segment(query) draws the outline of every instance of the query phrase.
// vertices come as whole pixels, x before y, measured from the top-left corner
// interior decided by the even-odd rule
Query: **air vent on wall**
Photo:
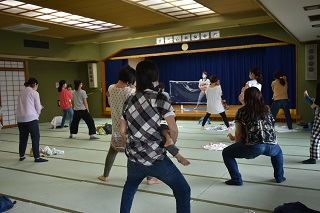
[[[24,39],[24,47],[39,48],[45,49],[49,49],[49,42],[42,41],[30,40]]]
[[[26,24],[17,24],[19,25],[14,25],[2,28],[2,29],[7,30],[13,31],[16,32],[27,33],[31,33],[44,30],[46,30],[49,28],[32,25]]]

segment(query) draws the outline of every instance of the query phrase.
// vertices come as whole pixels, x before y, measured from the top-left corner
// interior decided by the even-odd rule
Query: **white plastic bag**
[[[61,126],[61,122],[63,117],[61,116],[55,116],[51,122],[52,125],[55,130],[57,126]]]

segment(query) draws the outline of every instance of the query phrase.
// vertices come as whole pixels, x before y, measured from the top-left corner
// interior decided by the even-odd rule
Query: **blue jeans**
[[[292,121],[290,112],[288,103],[288,99],[284,99],[280,100],[274,100],[272,103],[270,110],[275,120],[280,108],[282,108],[284,110],[286,121],[288,128],[288,129],[292,129]]]
[[[27,146],[29,135],[30,134],[31,135],[32,143],[32,147],[34,155],[34,158],[39,158],[40,156],[39,149],[40,133],[38,124],[38,120],[32,120],[34,121],[26,122],[18,122],[19,134],[19,153],[20,157],[22,157],[26,154],[25,153]]]
[[[309,97],[311,96],[305,96],[304,98],[307,103],[311,106],[313,104],[313,100]],[[314,119],[315,117],[316,111],[318,107],[314,107],[313,109],[312,107],[312,112]]]
[[[150,166],[146,166],[141,164],[135,163],[129,160],[128,159],[127,166],[127,179],[124,186],[122,194],[121,205],[120,213],[129,213],[131,209],[133,199],[137,189],[139,185],[146,176],[156,177],[170,187],[173,191],[174,196],[176,200],[176,213],[190,213],[190,195],[191,191],[190,187],[182,174],[172,161],[166,156],[162,161],[157,163]],[[145,206],[146,209],[153,207],[151,206]],[[147,201],[146,205],[148,205]]]
[[[63,110],[63,117],[61,123],[61,128],[64,128],[65,122],[67,115],[68,113],[70,118],[69,124],[69,127],[70,129],[73,118],[73,113],[74,115],[72,107],[69,108],[65,110]]]
[[[253,159],[260,155],[265,155],[271,157],[271,162],[274,169],[274,176],[277,182],[281,182],[284,177],[283,160],[283,156],[281,148],[278,144],[266,144],[246,145],[241,142],[237,142],[225,148],[222,152],[223,159],[226,166],[233,181],[239,183],[243,183],[242,178],[238,168],[237,162],[236,162],[235,158],[240,158]]]

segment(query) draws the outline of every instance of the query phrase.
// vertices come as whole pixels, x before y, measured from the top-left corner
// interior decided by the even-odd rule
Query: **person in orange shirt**
[[[273,81],[271,85],[273,93],[273,102],[271,105],[270,110],[274,119],[276,119],[279,109],[281,108],[284,110],[286,121],[288,128],[288,129],[292,129],[292,121],[290,112],[289,107],[288,93],[287,92],[288,88],[288,84],[284,75],[281,71],[277,71],[279,72],[275,72],[273,76],[274,76],[275,80]]]
[[[67,85],[65,80],[60,80],[59,82],[58,93],[59,91],[60,108],[62,109],[63,113],[63,117],[61,123],[61,128],[64,128],[65,122],[67,115],[68,113],[70,118],[69,125],[69,129],[70,127],[72,122],[73,116],[73,111],[71,102],[72,98],[72,95],[66,88]]]

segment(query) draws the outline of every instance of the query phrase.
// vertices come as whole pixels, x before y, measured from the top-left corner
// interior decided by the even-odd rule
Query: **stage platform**
[[[173,105],[177,119],[186,120],[198,120],[202,117],[204,117],[206,113],[206,105],[200,105],[196,110],[194,109],[195,105]],[[228,119],[230,121],[234,120],[237,110],[242,106],[240,105],[229,105],[229,107],[225,112]],[[297,115],[295,109],[291,109],[291,114],[292,122],[295,123],[301,119],[301,115]],[[281,122],[285,123],[286,122],[284,114],[282,110],[280,110],[277,116],[276,121],[277,122]],[[213,114],[209,117],[211,121],[222,121],[221,115],[217,114]]]
[[[182,120],[199,120],[200,118],[205,116],[206,112],[206,105],[200,105],[198,109],[195,110],[195,105],[182,105],[178,104],[180,105],[173,105],[177,119]],[[225,111],[228,119],[230,121],[234,120],[237,110],[242,106],[240,105],[229,105],[229,108]],[[301,120],[301,115],[297,115],[296,113],[296,109],[290,109],[291,114],[292,122],[295,123],[300,120]],[[283,110],[281,108],[276,118],[276,122],[284,123],[286,122]],[[217,114],[213,114],[209,117],[211,121],[222,121],[221,115]],[[104,111],[104,116],[108,118],[112,117],[111,116],[110,108],[108,107],[107,107],[105,113]]]

